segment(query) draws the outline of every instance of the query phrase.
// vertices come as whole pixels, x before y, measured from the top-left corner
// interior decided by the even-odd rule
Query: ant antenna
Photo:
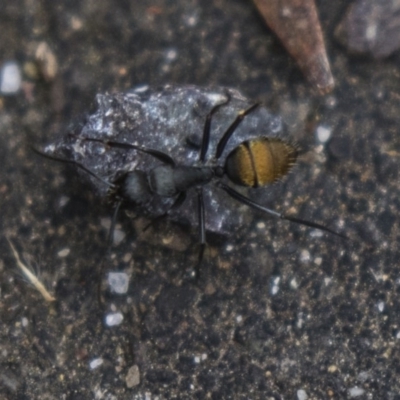
[[[51,156],[39,150],[32,146],[30,146],[33,151],[37,154],[43,157],[54,161],[61,162],[74,165],[81,169],[93,177],[97,179],[106,185],[111,188],[115,188],[115,185],[99,176],[89,169],[87,168],[82,164],[74,160],[70,160],[61,158],[55,156]]]

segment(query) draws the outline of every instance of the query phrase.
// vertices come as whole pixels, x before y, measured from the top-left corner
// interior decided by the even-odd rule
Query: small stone
[[[302,250],[300,256],[300,261],[303,263],[309,262],[311,260],[311,256],[309,251],[307,250]]]
[[[128,372],[125,378],[126,384],[126,385],[128,388],[132,388],[140,384],[140,375],[139,368],[137,365],[133,365],[133,366],[129,368]]]
[[[299,389],[297,392],[297,396],[298,400],[307,400],[308,398],[308,396],[304,389]]]
[[[101,365],[103,364],[104,360],[101,358],[95,358],[97,359],[93,359],[89,364],[90,369],[93,370],[97,368]]]
[[[107,279],[110,289],[113,293],[122,294],[123,294],[127,293],[129,285],[129,278],[128,274],[120,272],[110,272]]]
[[[362,54],[368,54],[377,59],[384,58],[389,56],[400,48],[400,31],[399,16],[400,4],[398,1],[388,0],[370,1],[372,0],[358,0],[351,3],[345,16],[338,26],[335,32],[336,37],[344,44],[351,53]]]
[[[297,281],[296,278],[293,278],[290,282],[290,286],[292,289],[296,289],[300,286],[299,285]]]
[[[21,71],[19,65],[14,61],[7,61],[2,67],[0,71],[0,93],[6,95],[11,95],[17,93],[21,88],[22,79],[21,76]]]
[[[332,133],[332,129],[331,128],[327,126],[321,125],[322,126],[318,126],[316,130],[316,137],[318,141],[322,144],[326,143],[331,137]]]
[[[271,295],[275,295],[279,292],[280,286],[279,288],[280,281],[280,277],[274,277],[272,280]]]
[[[350,389],[349,390],[349,397],[353,398],[354,397],[358,397],[364,394],[365,392],[365,390],[356,386]]]
[[[339,368],[335,365],[330,365],[328,368],[328,372],[331,373],[335,373],[338,369]]]
[[[120,244],[125,238],[126,237],[126,233],[123,231],[119,229],[115,229],[113,233],[113,244],[116,246]]]
[[[119,325],[123,321],[123,317],[122,313],[118,312],[114,313],[112,313],[107,315],[105,319],[105,322],[107,326],[115,326]]]
[[[60,250],[57,254],[57,255],[59,258],[63,258],[67,257],[70,253],[70,249],[68,248],[67,248]]]

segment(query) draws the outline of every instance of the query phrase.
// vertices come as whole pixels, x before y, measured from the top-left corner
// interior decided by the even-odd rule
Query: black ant
[[[128,143],[111,140],[83,137],[78,138],[83,141],[95,142],[107,147],[129,151],[131,150],[147,154],[160,161],[160,165],[148,170],[136,169],[132,171],[125,171],[112,181],[104,179],[79,162],[53,156],[34,149],[38,153],[47,158],[57,161],[73,164],[90,175],[108,186],[108,197],[115,207],[108,239],[110,248],[112,241],[117,215],[120,208],[123,204],[146,208],[146,204],[156,196],[173,199],[170,209],[155,219],[166,217],[171,210],[179,208],[185,200],[187,191],[191,189],[197,189],[197,210],[200,242],[199,263],[203,260],[206,241],[205,210],[203,196],[203,187],[212,182],[220,189],[239,202],[277,218],[325,231],[345,239],[347,237],[321,224],[285,215],[262,205],[241,194],[221,179],[225,176],[234,184],[254,188],[264,186],[275,182],[287,174],[296,162],[298,151],[296,146],[278,137],[261,137],[243,141],[229,153],[222,166],[218,162],[228,142],[246,116],[258,108],[260,103],[254,104],[248,108],[239,112],[234,120],[223,134],[217,145],[213,161],[206,164],[206,159],[210,141],[212,116],[231,100],[229,94],[227,100],[214,106],[206,116],[199,153],[198,166],[192,166],[177,164],[172,157],[161,151]]]

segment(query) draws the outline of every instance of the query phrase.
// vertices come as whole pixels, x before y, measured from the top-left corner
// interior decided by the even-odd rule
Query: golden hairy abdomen
[[[277,138],[259,138],[253,140],[245,141],[232,151],[227,158],[226,163],[226,172],[229,178],[235,183],[243,186],[254,187],[263,186],[275,182],[287,174],[296,161],[297,155],[297,151],[296,147],[289,143]]]

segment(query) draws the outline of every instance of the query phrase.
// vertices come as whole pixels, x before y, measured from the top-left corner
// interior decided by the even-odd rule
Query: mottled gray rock
[[[45,149],[47,154],[78,162],[101,178],[108,182],[113,182],[125,172],[135,170],[148,172],[162,163],[153,156],[133,149],[124,149],[106,146],[102,143],[84,140],[85,138],[98,139],[126,143],[160,151],[172,157],[177,165],[192,166],[199,165],[199,153],[206,116],[215,105],[229,101],[214,114],[211,123],[211,136],[205,165],[215,165],[215,154],[217,145],[223,134],[240,112],[255,103],[245,98],[236,89],[169,85],[159,89],[143,87],[125,93],[105,94],[98,94],[96,98],[98,109],[87,117],[85,122],[78,124]],[[207,185],[204,190],[207,230],[224,235],[229,233],[243,223],[243,216],[237,211],[238,203],[230,198],[226,193],[212,185]],[[217,164],[223,166],[226,157],[240,142],[262,136],[274,137],[284,135],[281,118],[273,115],[265,107],[260,107],[245,118],[228,142]],[[171,219],[182,223],[198,225],[196,190],[188,190],[186,201],[180,208],[169,213]],[[134,207],[138,213],[153,217],[167,213],[175,201],[175,197],[162,197],[154,195],[143,207]],[[106,197],[109,189],[107,185],[80,169],[81,175],[91,183],[100,196]]]

